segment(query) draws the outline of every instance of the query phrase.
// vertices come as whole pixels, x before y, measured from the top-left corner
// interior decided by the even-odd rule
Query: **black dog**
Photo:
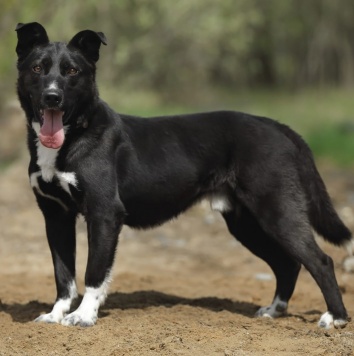
[[[18,96],[28,120],[28,144],[31,157],[29,168],[30,181],[39,206],[45,218],[46,232],[54,263],[57,297],[52,312],[38,317],[36,321],[69,325],[91,326],[96,322],[99,307],[105,300],[119,234],[123,224],[138,228],[150,228],[175,217],[202,199],[210,199],[211,207],[222,214],[231,233],[256,255],[266,261],[275,273],[277,283],[274,300],[270,306],[258,309],[257,315],[275,317],[285,314],[302,264],[306,267],[318,284],[324,296],[328,310],[320,319],[319,325],[323,327],[344,327],[349,319],[341,298],[334,272],[332,259],[321,251],[314,239],[312,227],[327,240],[338,245],[351,241],[351,234],[338,217],[331,203],[324,184],[315,167],[311,152],[302,139],[288,127],[269,119],[236,112],[225,111],[146,119],[117,114],[99,99],[95,81],[95,63],[99,57],[100,44],[107,44],[103,33],[86,30],[75,35],[69,43],[50,42],[44,28],[38,23],[17,25],[18,43],[17,47],[19,75],[17,85]],[[72,301],[77,295],[75,281],[75,222],[78,214],[83,214],[87,221],[89,252],[85,280],[86,290],[79,308],[67,316]]]

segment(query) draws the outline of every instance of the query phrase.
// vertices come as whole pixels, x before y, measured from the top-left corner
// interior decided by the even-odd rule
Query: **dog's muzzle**
[[[40,110],[41,120],[41,126],[39,135],[39,139],[42,144],[46,147],[54,149],[60,148],[64,144],[65,136],[63,126],[63,121],[64,111],[60,109],[63,102],[63,95],[61,90],[56,90],[51,88],[46,90],[42,94],[41,103],[42,109]]]

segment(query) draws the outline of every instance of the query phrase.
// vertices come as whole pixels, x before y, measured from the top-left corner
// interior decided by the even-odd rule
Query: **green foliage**
[[[109,45],[103,49],[100,65],[100,74],[103,82],[117,83],[129,89],[138,87],[153,89],[168,99],[189,98],[191,93],[201,96],[209,89],[218,86],[237,89],[254,87],[259,85],[292,88],[307,85],[354,85],[354,44],[352,40],[354,4],[352,0],[333,1],[329,0],[290,0],[286,1],[270,0],[174,0],[99,0],[72,1],[58,0],[44,3],[38,0],[24,2],[17,0],[3,0],[0,30],[0,50],[2,54],[0,62],[0,76],[7,78],[13,75],[16,37],[13,30],[17,22],[39,21],[44,24],[53,40],[68,40],[78,30],[89,28],[106,32]]]

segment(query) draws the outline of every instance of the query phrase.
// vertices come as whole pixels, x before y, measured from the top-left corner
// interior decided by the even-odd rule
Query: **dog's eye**
[[[67,70],[67,74],[71,76],[73,76],[77,74],[78,74],[78,70],[74,68],[71,68]]]
[[[38,65],[37,65],[33,67],[32,70],[32,71],[36,73],[40,73],[42,69],[42,67]]]

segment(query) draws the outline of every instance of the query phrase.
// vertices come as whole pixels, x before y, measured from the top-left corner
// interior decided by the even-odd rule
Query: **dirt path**
[[[306,271],[302,270],[289,310],[289,316],[276,320],[252,318],[257,308],[270,302],[273,295],[275,281],[268,267],[246,250],[230,236],[219,216],[210,213],[207,204],[196,207],[176,221],[154,230],[141,233],[124,228],[115,264],[114,277],[107,302],[101,310],[98,324],[91,329],[40,324],[30,322],[38,315],[51,309],[55,294],[51,258],[44,234],[43,220],[30,191],[26,175],[27,157],[4,172],[0,180],[0,355],[240,355],[354,355],[354,321],[343,330],[319,330],[315,324],[325,309],[325,304],[317,286]],[[354,232],[354,176],[350,173],[325,170],[325,177],[338,209]],[[344,251],[320,242],[321,246],[335,259],[336,271],[348,311],[354,317],[354,275],[343,271],[342,262],[346,255]],[[84,225],[80,220],[78,228],[78,285],[82,292],[87,249]]]

